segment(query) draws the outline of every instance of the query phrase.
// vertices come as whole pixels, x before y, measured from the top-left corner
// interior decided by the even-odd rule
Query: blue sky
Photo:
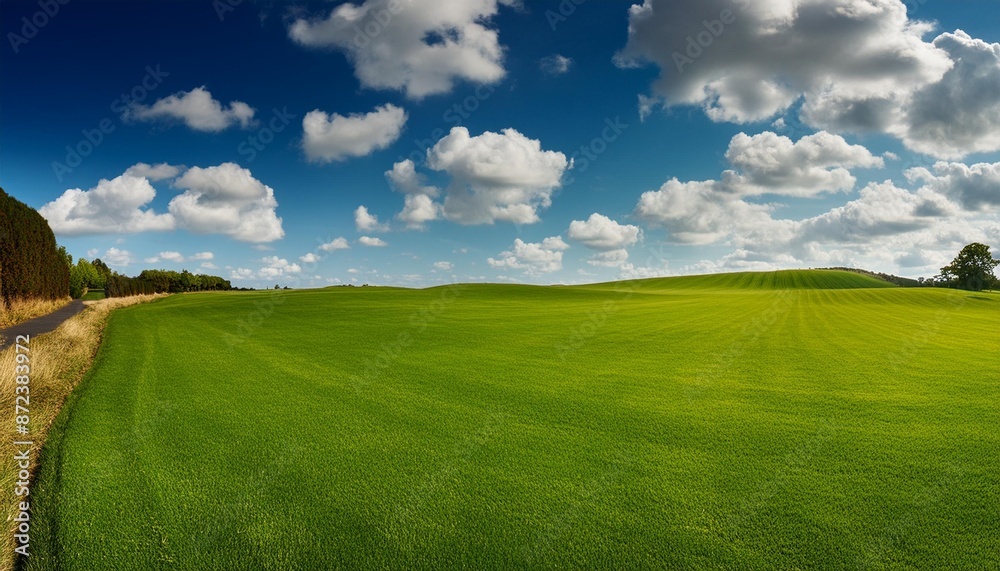
[[[800,267],[854,266],[915,277],[933,275],[966,243],[979,240],[1000,248],[1000,10],[994,1],[782,0],[752,6],[744,0],[613,2],[555,2],[371,0],[362,3],[148,2],[51,2],[0,3],[0,186],[47,216],[60,241],[76,256],[100,257],[125,274],[148,268],[188,269],[221,275],[247,286],[361,283],[424,286],[457,281],[576,283],[644,276]]]

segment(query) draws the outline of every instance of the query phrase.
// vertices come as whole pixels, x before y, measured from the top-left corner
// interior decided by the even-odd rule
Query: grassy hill
[[[1000,338],[1000,296],[935,289],[903,289],[848,272],[799,271],[671,278],[574,287],[463,285],[425,289],[345,288],[304,291],[186,294],[115,313],[94,366],[54,427],[34,489],[31,569],[303,569],[362,568],[975,569],[998,568],[1000,464]]]
[[[853,272],[837,270],[786,270],[771,272],[745,272],[660,278],[610,283],[614,287],[620,287],[615,284],[631,284],[644,290],[665,289],[701,289],[710,290],[727,289],[839,289],[878,288],[897,287],[883,280]]]

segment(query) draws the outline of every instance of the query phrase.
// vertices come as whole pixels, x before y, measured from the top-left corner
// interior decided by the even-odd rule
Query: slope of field
[[[1000,567],[1000,434],[1000,337],[1000,295],[928,289],[852,287],[835,271],[652,280],[584,287],[454,286],[427,289],[353,288],[283,292],[187,294],[114,313],[95,365],[62,414],[43,453],[41,474],[33,489],[32,569],[489,569],[534,568],[799,569],[987,569]]]

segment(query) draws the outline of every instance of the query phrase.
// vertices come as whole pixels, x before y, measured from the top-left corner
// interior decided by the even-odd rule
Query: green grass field
[[[355,288],[278,292],[185,294],[115,312],[93,368],[64,408],[45,449],[34,489],[31,570],[432,569],[1000,569],[1000,295],[933,289],[900,289],[851,273],[797,271],[649,280],[576,287],[469,285],[425,289]]]
[[[104,290],[92,290],[87,293],[80,299],[85,300],[97,300],[104,299],[105,295]]]

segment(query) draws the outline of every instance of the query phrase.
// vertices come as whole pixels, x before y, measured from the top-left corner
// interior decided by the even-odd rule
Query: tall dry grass
[[[16,300],[8,304],[0,299],[0,328],[6,328],[36,317],[47,314],[64,306],[71,301],[69,297],[53,300],[29,299],[31,300]]]
[[[51,425],[67,397],[88,370],[100,344],[101,337],[109,315],[114,309],[159,299],[167,294],[122,297],[86,302],[87,309],[65,322],[53,332],[30,339],[30,434],[17,434],[15,420],[16,383],[15,379],[16,345],[0,352],[0,447],[3,468],[0,474],[0,508],[4,523],[2,540],[0,540],[0,570],[9,571],[14,567],[14,534],[18,503],[26,499],[15,495],[15,486],[19,470],[12,457],[18,452],[12,442],[25,440],[34,442],[31,454],[33,470],[37,468],[38,457]]]

